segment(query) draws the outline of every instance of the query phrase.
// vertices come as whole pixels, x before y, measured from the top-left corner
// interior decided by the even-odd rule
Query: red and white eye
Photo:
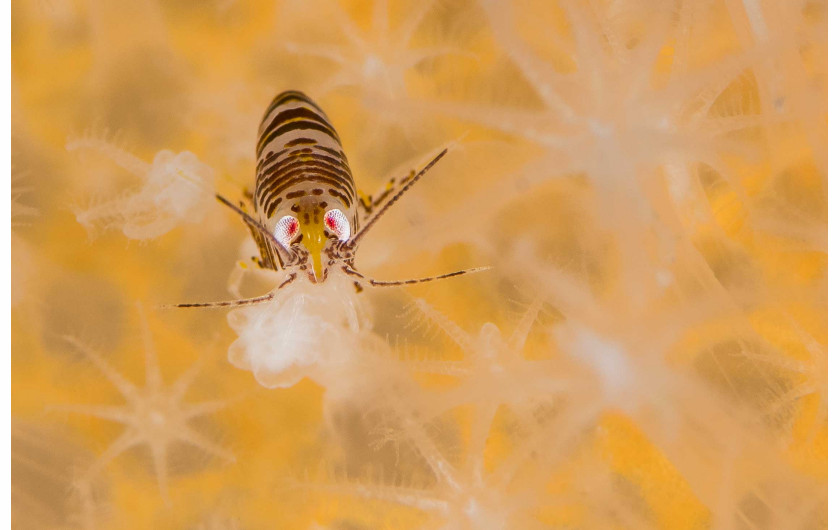
[[[288,215],[281,218],[275,227],[274,231],[274,235],[277,240],[286,247],[289,248],[291,243],[299,233],[300,229],[298,220],[293,216]]]
[[[325,214],[324,219],[324,223],[328,231],[336,236],[341,241],[345,241],[349,239],[351,230],[349,222],[344,214],[339,209],[332,209]]]

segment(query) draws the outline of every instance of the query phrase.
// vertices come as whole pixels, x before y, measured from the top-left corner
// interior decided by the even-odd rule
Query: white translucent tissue
[[[192,152],[184,151],[177,154],[170,150],[158,151],[151,165],[124,150],[105,141],[93,138],[84,138],[67,143],[67,149],[71,151],[82,149],[98,151],[142,180],[142,184],[137,188],[118,197],[108,199],[76,212],[77,219],[90,233],[102,229],[119,229],[130,239],[145,240],[161,236],[183,223],[200,223],[214,203],[214,170],[201,162]]]
[[[245,307],[231,311],[227,320],[238,336],[229,349],[229,361],[237,367],[251,371],[261,385],[271,388],[292,386],[306,376],[328,388],[334,381],[334,376],[342,371],[345,366],[356,361],[370,327],[369,320],[361,306],[361,300],[349,280],[335,276],[324,283],[315,285],[303,278],[279,291],[271,302]]]

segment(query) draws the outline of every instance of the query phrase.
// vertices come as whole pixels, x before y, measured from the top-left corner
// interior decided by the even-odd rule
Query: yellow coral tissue
[[[828,440],[827,313],[827,0],[18,0],[11,4],[11,238],[12,254],[11,523],[15,529],[361,530],[366,529],[826,529]]]

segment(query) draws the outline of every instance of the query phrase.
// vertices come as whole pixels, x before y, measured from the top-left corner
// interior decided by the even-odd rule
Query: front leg
[[[366,220],[380,204],[382,204],[397,189],[401,188],[404,184],[412,179],[416,174],[416,170],[412,169],[409,174],[399,179],[392,177],[386,184],[384,188],[376,196],[366,195],[360,191],[358,192],[360,204],[364,212],[362,221]]]

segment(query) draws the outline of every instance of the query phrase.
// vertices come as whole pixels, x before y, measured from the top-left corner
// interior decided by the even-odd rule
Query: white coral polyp
[[[146,240],[161,236],[183,223],[200,223],[214,203],[214,171],[190,152],[185,151],[177,154],[168,150],[159,151],[151,164],[103,140],[88,137],[68,142],[68,150],[88,149],[98,151],[143,181],[140,188],[125,195],[102,202],[76,212],[76,219],[91,232],[101,229],[118,229],[131,239]]]
[[[269,388],[292,386],[306,376],[328,387],[331,375],[341,371],[341,366],[352,360],[361,336],[368,330],[369,326],[359,307],[359,298],[353,290],[352,285],[340,278],[332,278],[323,284],[314,285],[303,279],[281,290],[273,300],[267,303],[240,308],[229,313],[228,322],[239,337],[229,348],[229,361],[237,367],[251,371],[260,384]]]
[[[127,237],[135,239],[147,239],[157,237],[164,234],[183,222],[200,222],[213,204],[213,170],[199,161],[193,153],[186,151],[176,154],[168,150],[164,150],[157,153],[142,189],[138,193],[127,197],[126,211],[135,214],[126,217],[123,231]]]
[[[158,206],[179,217],[186,217],[197,209],[204,209],[208,203],[213,204],[212,195],[208,202],[206,191],[212,187],[213,171],[210,167],[203,164],[193,153],[186,151],[176,154],[167,150],[162,150],[155,156],[152,169],[147,187],[156,192],[156,202]]]

